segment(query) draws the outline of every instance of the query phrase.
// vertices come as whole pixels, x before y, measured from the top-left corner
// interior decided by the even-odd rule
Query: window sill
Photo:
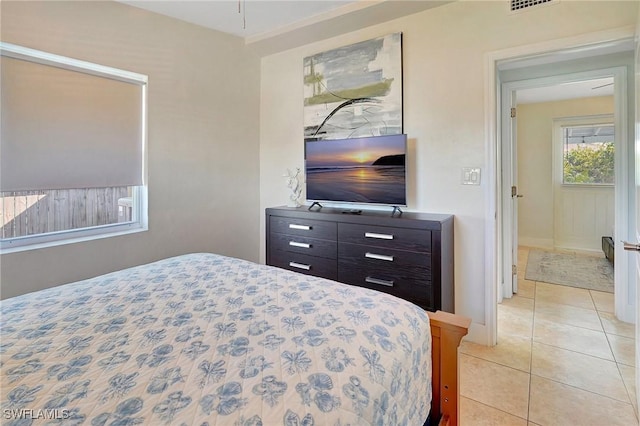
[[[148,231],[148,227],[140,225],[130,229],[119,231],[82,236],[75,237],[43,242],[22,245],[14,247],[4,247],[0,248],[0,255],[2,255],[47,248],[90,241],[139,233]]]

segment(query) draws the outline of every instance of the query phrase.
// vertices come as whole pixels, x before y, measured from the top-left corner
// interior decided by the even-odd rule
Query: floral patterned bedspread
[[[0,302],[0,401],[2,424],[59,424],[116,425],[150,424],[205,425],[422,425],[428,415],[431,398],[431,337],[427,314],[417,306],[385,294],[233,258],[201,253],[181,256],[13,298]]]

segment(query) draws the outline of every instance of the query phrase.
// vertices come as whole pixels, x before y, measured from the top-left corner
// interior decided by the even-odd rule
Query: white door
[[[503,268],[502,276],[503,288],[499,295],[499,302],[504,298],[511,298],[518,290],[518,276],[517,272],[518,256],[518,204],[517,200],[522,196],[518,194],[517,169],[517,145],[516,122],[517,117],[516,100],[516,92],[510,84],[502,84],[502,104],[510,107],[503,108],[502,121],[502,138],[503,142],[502,153],[502,196],[503,204],[502,209],[503,219]]]
[[[511,293],[514,294],[518,292],[518,249],[519,245],[518,240],[518,199],[523,196],[519,193],[518,180],[518,167],[517,144],[517,106],[516,91],[511,91],[511,107],[510,111],[511,143],[511,169],[510,167],[511,179],[510,199],[511,201],[511,250],[512,268],[511,279]]]

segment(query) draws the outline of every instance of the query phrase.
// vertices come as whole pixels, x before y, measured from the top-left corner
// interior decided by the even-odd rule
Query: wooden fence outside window
[[[131,187],[113,187],[109,188],[98,188],[34,191],[8,192],[0,193],[0,216],[2,220],[1,238],[4,239],[112,224],[131,220]]]

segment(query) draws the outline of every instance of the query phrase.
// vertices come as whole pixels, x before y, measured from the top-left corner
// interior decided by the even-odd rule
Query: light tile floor
[[[520,279],[518,294],[498,305],[498,345],[492,348],[463,341],[460,350],[461,426],[501,425],[546,426],[638,425],[638,413],[636,401],[634,358],[635,330],[633,325],[618,321],[613,314],[613,294]],[[518,262],[519,276],[524,276],[529,249],[522,247],[519,251]]]

